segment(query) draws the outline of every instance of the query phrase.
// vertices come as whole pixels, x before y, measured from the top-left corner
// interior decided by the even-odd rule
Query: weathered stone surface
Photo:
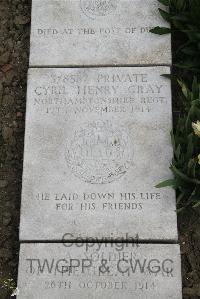
[[[19,292],[18,299],[36,299],[40,298],[45,299],[64,299],[68,298],[73,299],[81,298],[86,299],[119,299],[123,298],[128,299],[181,299],[181,277],[180,254],[179,245],[125,244],[120,243],[114,244],[105,243],[69,244],[43,244],[22,244],[21,247],[19,267],[18,284]]]
[[[97,65],[132,65],[171,64],[171,39],[170,35],[156,36],[148,31],[155,26],[164,26],[168,25],[160,16],[158,10],[158,0],[147,0],[143,1],[139,0],[101,0],[97,1],[89,0],[64,0],[60,1],[50,0],[32,0],[32,20],[30,66],[64,66]]]
[[[172,150],[170,138],[171,123],[171,95],[170,80],[159,75],[170,72],[169,67],[130,67],[125,68],[45,69],[31,69],[29,73],[27,105],[25,149],[20,233],[20,240],[61,240],[66,233],[66,239],[87,238],[138,238],[142,240],[177,240],[175,201],[175,193],[171,188],[155,189],[155,185],[171,176],[169,169],[172,156]]]

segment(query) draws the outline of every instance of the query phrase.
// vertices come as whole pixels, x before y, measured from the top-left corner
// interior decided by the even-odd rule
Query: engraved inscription
[[[124,175],[132,164],[132,145],[126,129],[122,126],[118,126],[108,121],[99,120],[84,124],[82,128],[75,131],[73,139],[68,141],[66,152],[66,160],[69,167],[74,174],[85,181],[92,184],[103,184],[112,182]]]
[[[78,71],[65,75],[61,73],[55,74],[51,74],[50,79],[46,84],[39,82],[34,88],[34,106],[38,113],[42,113],[54,117],[58,116],[67,121],[74,116],[79,118],[79,115],[93,114],[94,112],[100,118],[105,115],[109,115],[112,113],[118,115],[126,114],[130,116],[134,114],[149,113],[153,113],[163,106],[167,106],[168,102],[166,95],[167,85],[163,82],[153,82],[151,77],[148,73],[126,72],[120,73],[117,69],[111,73],[105,70],[100,70],[97,75],[94,71],[92,77],[92,82],[89,83],[88,71],[80,72]],[[155,130],[163,127],[163,123],[156,122],[150,125]],[[147,126],[144,122],[143,126],[149,127],[150,123]]]

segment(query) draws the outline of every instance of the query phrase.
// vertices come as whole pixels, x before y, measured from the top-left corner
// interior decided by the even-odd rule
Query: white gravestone
[[[172,151],[170,135],[172,124],[171,95],[170,80],[160,75],[170,73],[169,67],[130,67],[123,68],[47,69],[33,69],[29,70],[27,106],[23,183],[20,234],[21,241],[28,240],[45,240],[60,241],[65,234],[66,239],[89,238],[105,239],[105,237],[117,239],[137,238],[141,240],[177,240],[177,232],[175,198],[175,193],[171,188],[157,189],[155,185],[171,177],[169,168],[172,157]]]
[[[159,37],[149,32],[150,29],[156,26],[167,26],[168,24],[163,20],[158,11],[158,0],[100,0],[96,1],[92,0],[32,0],[32,7],[31,45],[30,52],[30,66],[82,66],[125,65],[167,65],[171,64],[171,35],[164,35]]]
[[[16,299],[53,299],[57,298],[62,299],[100,299],[104,298],[108,299],[181,299],[181,276],[180,251],[178,245],[138,244],[107,243],[67,244],[61,244],[49,243],[43,244],[21,244],[19,268],[18,283],[19,294]]]

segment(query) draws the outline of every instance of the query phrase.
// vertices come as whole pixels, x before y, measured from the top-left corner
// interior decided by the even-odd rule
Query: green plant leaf
[[[192,92],[195,99],[198,99],[199,97],[200,88],[197,80],[197,79],[196,75],[193,80],[192,87]]]
[[[166,27],[160,27],[158,26],[150,30],[150,32],[155,34],[162,35],[171,33],[171,29]]]
[[[157,188],[172,187],[176,187],[176,181],[174,179],[171,179],[164,181],[155,186]]]
[[[188,47],[186,48],[184,48],[181,50],[182,52],[183,53],[190,56],[197,55],[198,53],[198,51]]]
[[[186,182],[189,183],[200,185],[200,181],[198,179],[194,179],[190,178],[181,171],[178,169],[173,165],[172,164],[171,168],[174,174],[181,179]]]
[[[186,16],[182,15],[174,15],[176,16],[172,16],[171,19],[172,20],[186,22],[188,21],[188,18]]]
[[[166,20],[168,22],[172,21],[171,20],[171,15],[167,12],[159,8],[159,11],[164,20]]]
[[[175,7],[177,11],[184,11],[186,8],[186,1],[184,0],[173,0],[171,1],[172,3]]]
[[[188,89],[185,83],[181,80],[177,79],[177,81],[181,87],[182,91],[182,92],[187,99],[188,93]]]
[[[174,153],[175,153],[175,157],[179,160],[181,151],[181,145],[179,144],[176,149]]]
[[[161,74],[161,76],[167,78],[172,80],[170,81],[177,82],[177,76],[170,74]]]
[[[196,208],[200,206],[200,198],[198,203],[197,201],[197,203],[193,205],[193,208]]]
[[[177,198],[177,202],[176,200],[177,204],[177,205],[181,202],[184,197],[186,193],[187,192],[184,192],[180,193],[180,194]]]
[[[193,177],[191,178],[195,178],[196,172],[196,167],[197,161],[194,159],[190,159],[188,163],[188,170],[187,172],[188,176]]]
[[[182,69],[187,69],[191,71],[196,73],[200,73],[200,68],[196,68],[198,67],[194,68],[196,67],[192,66],[181,64],[174,64],[175,67]]]
[[[194,140],[193,136],[194,136],[192,132],[188,137],[187,140],[188,138],[187,144],[187,148],[186,159],[188,160],[192,158],[194,149],[194,142],[193,138]]]
[[[179,214],[185,210],[185,207],[184,207],[177,209],[177,214]]]

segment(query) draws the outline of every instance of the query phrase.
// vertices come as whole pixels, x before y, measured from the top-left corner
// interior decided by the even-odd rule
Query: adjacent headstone
[[[158,11],[158,0],[100,0],[96,1],[92,0],[32,0],[32,7],[31,45],[30,52],[30,66],[86,66],[90,65],[97,66],[108,65],[112,66],[117,65],[158,65],[171,64],[171,35],[165,35],[158,37],[148,31],[155,26],[170,26],[162,18]]]
[[[97,243],[79,244],[49,244],[22,244],[21,247],[19,267],[18,284],[19,292],[18,299],[36,299],[40,298],[45,299],[53,298],[66,299],[75,299],[79,298],[86,299],[100,299],[104,298],[115,299],[119,299],[123,298],[128,299],[181,299],[181,277],[180,254],[179,245],[124,244],[120,243],[114,244]]]
[[[31,69],[29,73],[27,103],[26,128],[23,182],[20,233],[20,241],[47,240],[55,240],[84,238],[121,240],[136,238],[140,240],[177,240],[177,233],[175,199],[175,192],[170,188],[158,189],[154,186],[162,181],[170,178],[171,174],[169,168],[172,156],[170,133],[172,124],[170,80],[160,75],[170,73],[169,67],[130,67],[128,68],[38,69]]]

